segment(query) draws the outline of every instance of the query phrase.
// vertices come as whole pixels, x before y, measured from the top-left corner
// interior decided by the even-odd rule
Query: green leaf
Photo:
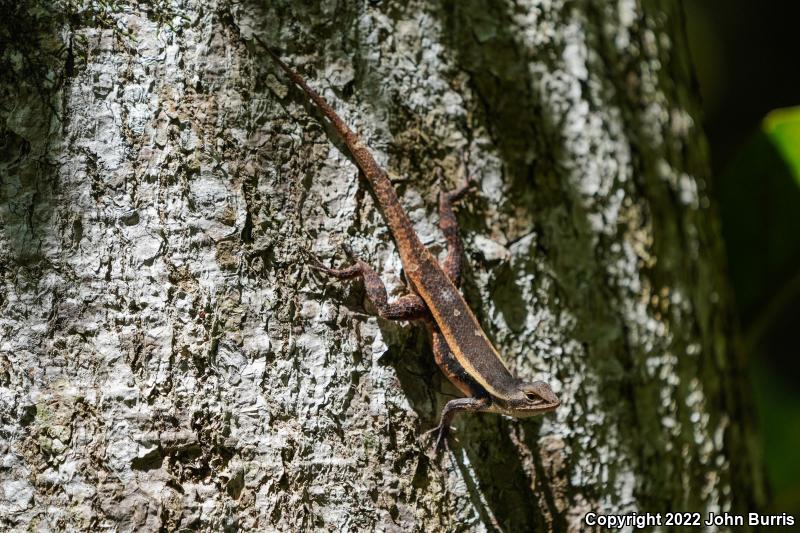
[[[765,310],[786,287],[790,285],[800,271],[800,166],[800,107],[773,111],[762,121],[762,125],[740,152],[729,169],[715,182],[722,220],[723,234],[727,250],[730,280],[736,294],[739,311],[746,327],[762,316]]]
[[[776,148],[786,163],[798,185],[800,185],[800,106],[791,108],[780,109],[770,112],[763,121],[762,128],[764,132]]]

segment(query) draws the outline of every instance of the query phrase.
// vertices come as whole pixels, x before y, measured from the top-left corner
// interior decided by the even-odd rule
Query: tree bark
[[[380,2],[254,3],[184,1],[150,6],[146,3],[18,3],[3,24],[0,204],[0,419],[3,423],[0,522],[4,529],[221,530],[580,531],[585,513],[748,512],[764,500],[742,362],[738,354],[716,219],[710,203],[708,158],[679,3],[673,0]],[[436,369],[423,329],[376,319],[360,285],[333,282],[309,270],[308,251],[338,266],[346,243],[378,271],[396,296],[404,291],[399,259],[380,213],[340,143],[252,40],[254,33],[269,42],[329,100],[389,171],[422,240],[441,256],[445,249],[436,223],[436,195],[463,180],[462,158],[480,189],[458,209],[467,253],[465,295],[517,376],[549,381],[563,401],[556,413],[522,421],[491,415],[460,416],[450,451],[433,461],[420,434],[436,424],[441,405],[457,394]]]

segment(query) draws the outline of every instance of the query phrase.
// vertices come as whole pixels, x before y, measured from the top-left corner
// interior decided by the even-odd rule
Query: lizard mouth
[[[540,412],[543,411],[551,410],[556,408],[560,405],[560,401],[553,402],[549,402],[545,400],[541,400],[534,403],[532,407],[534,411]]]
[[[557,398],[550,400],[540,397],[536,398],[529,398],[529,407],[534,409],[551,408],[555,408],[559,406],[560,402]]]
[[[536,416],[556,409],[560,405],[560,401],[548,401],[544,399],[540,399],[523,406],[502,408],[497,410],[498,412],[518,418],[526,418]]]

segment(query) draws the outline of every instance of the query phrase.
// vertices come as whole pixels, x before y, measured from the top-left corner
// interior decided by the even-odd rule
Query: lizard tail
[[[257,35],[253,38],[264,48],[274,62],[283,70],[293,83],[303,90],[316,106],[326,117],[343,140],[355,162],[369,182],[398,245],[402,256],[410,254],[412,250],[417,253],[424,249],[399,201],[395,191],[387,174],[376,161],[368,149],[359,138],[336,113],[327,101],[308,85],[303,78],[282,61],[278,55],[265,43]]]
[[[372,155],[360,140],[358,136],[336,113],[327,101],[306,83],[304,79],[292,69],[259,37],[254,35],[254,39],[263,47],[271,58],[286,74],[294,84],[301,88],[331,123],[344,142],[359,167],[371,182],[377,193],[387,185],[389,185],[385,172],[374,159]],[[380,183],[382,177],[387,183]]]

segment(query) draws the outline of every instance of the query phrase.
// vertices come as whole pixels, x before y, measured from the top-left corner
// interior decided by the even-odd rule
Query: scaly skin
[[[545,382],[526,383],[511,374],[458,289],[460,277],[461,249],[457,225],[450,204],[464,194],[466,186],[443,196],[440,205],[440,225],[450,245],[450,253],[444,269],[421,242],[403,208],[387,175],[358,137],[335,112],[330,105],[256,36],[259,42],[295,85],[302,89],[315,106],[321,111],[341,137],[352,157],[369,182],[396,243],[406,275],[413,292],[392,304],[387,302],[386,291],[377,275],[363,262],[357,260],[354,266],[339,271],[319,265],[315,267],[341,279],[364,277],[368,295],[384,318],[399,320],[426,317],[432,335],[436,362],[448,379],[468,397],[450,401],[444,408],[440,425],[432,431],[438,432],[437,448],[443,444],[452,417],[459,411],[475,411],[496,412],[518,417],[530,416],[553,410],[559,405],[559,399]]]

